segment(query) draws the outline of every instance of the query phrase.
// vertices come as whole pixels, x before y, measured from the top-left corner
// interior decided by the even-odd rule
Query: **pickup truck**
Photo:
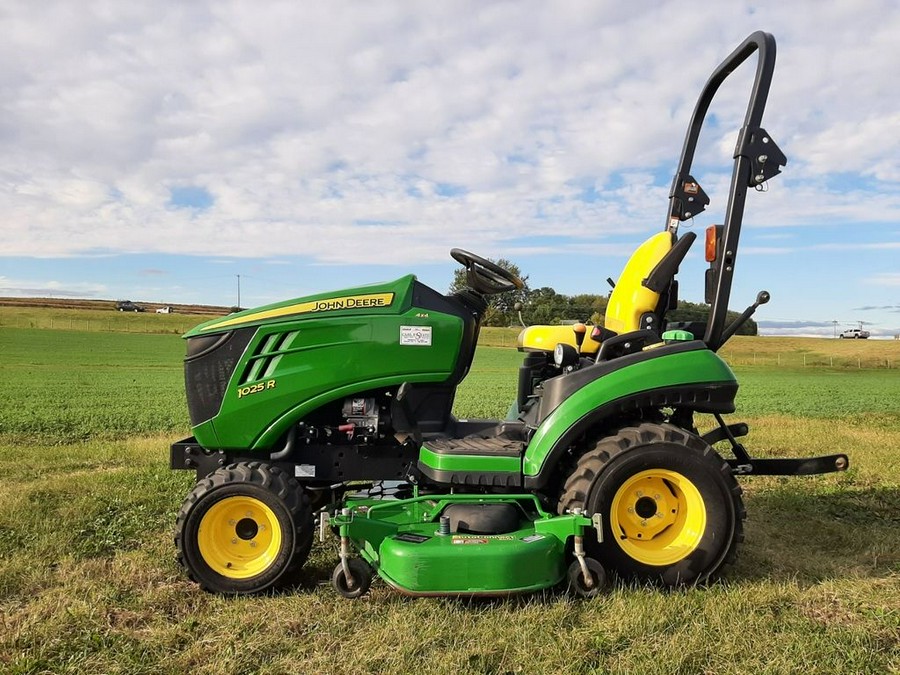
[[[854,328],[843,331],[840,335],[840,339],[866,339],[870,337],[870,332],[859,328]]]

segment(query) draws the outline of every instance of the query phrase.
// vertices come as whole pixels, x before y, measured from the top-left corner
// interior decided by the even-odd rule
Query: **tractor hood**
[[[235,329],[274,323],[298,318],[302,315],[321,315],[338,316],[378,312],[383,309],[387,312],[397,314],[408,308],[415,275],[408,275],[394,281],[381,283],[307,296],[246,310],[208,321],[197,326],[185,334],[184,338],[214,335]]]

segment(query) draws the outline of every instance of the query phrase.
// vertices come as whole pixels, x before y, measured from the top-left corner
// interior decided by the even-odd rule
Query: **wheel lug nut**
[[[238,542],[237,538],[232,538],[231,543],[233,544],[237,544]]]
[[[629,507],[628,509],[628,513],[634,513],[634,511],[633,507]]]
[[[229,525],[234,526],[236,523],[237,522],[233,519],[230,519],[228,522]]]
[[[251,547],[254,548],[258,545],[256,543],[255,541],[251,541],[250,544]]]

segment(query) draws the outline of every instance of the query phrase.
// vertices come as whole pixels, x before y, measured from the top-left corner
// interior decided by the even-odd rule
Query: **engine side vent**
[[[245,370],[240,380],[241,385],[268,378],[273,375],[282,356],[289,349],[300,331],[286,331],[288,332],[271,334],[261,341],[251,357]]]

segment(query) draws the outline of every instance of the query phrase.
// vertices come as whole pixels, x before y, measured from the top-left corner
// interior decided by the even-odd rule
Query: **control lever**
[[[523,328],[527,327],[523,319],[522,314],[522,310],[524,307],[523,303],[519,302],[516,302],[513,307],[514,311],[516,311],[518,315],[519,321]]]
[[[764,290],[759,292],[755,302],[749,307],[723,331],[721,342],[723,344],[751,317],[760,305],[768,303],[770,299],[770,294]]]
[[[574,338],[576,343],[577,348],[579,352],[584,341],[586,333],[586,326],[583,322],[579,322],[573,325]]]

